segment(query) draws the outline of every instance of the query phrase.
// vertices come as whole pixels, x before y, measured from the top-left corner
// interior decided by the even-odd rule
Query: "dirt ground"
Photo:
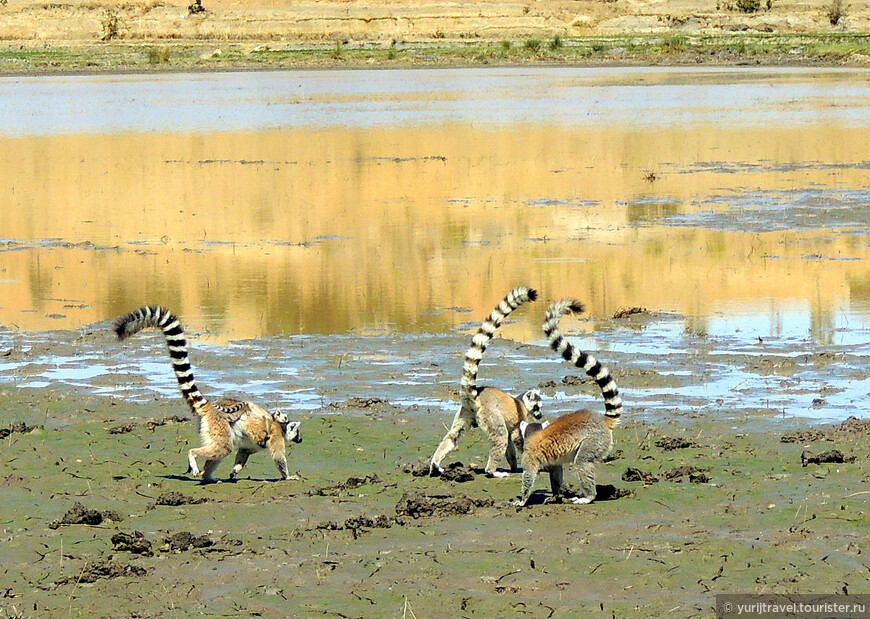
[[[149,397],[135,402],[105,395],[105,390],[135,379],[127,375],[95,377],[93,389],[54,384],[41,389],[2,387],[5,421],[0,436],[2,520],[0,617],[316,616],[361,617],[576,617],[581,612],[620,617],[708,617],[719,593],[866,593],[870,423],[854,420],[819,426],[793,419],[779,420],[762,411],[731,411],[715,405],[696,407],[691,415],[658,412],[655,423],[642,420],[644,404],[630,408],[611,460],[598,467],[599,498],[592,505],[553,504],[546,479],[539,479],[531,506],[518,511],[511,502],[519,493],[519,476],[492,480],[481,475],[487,449],[478,430],[465,437],[453,456],[450,480],[420,475],[452,416],[443,410],[397,403],[403,390],[392,365],[372,366],[344,358],[344,384],[326,379],[323,389],[330,402],[294,416],[302,421],[303,443],[290,447],[288,461],[299,481],[275,481],[277,473],[267,454],[256,454],[237,482],[203,485],[185,475],[187,451],[197,439],[180,398]],[[34,370],[27,355],[66,354],[66,343],[95,338],[89,332],[46,335],[41,345],[3,355],[21,363],[21,382]],[[666,391],[674,379],[624,364],[616,374],[621,386],[640,394]],[[455,390],[437,385],[458,367],[426,361],[421,362],[436,374],[427,392],[451,402]],[[489,381],[513,383],[511,368],[494,357],[486,367]],[[544,391],[581,389],[568,368],[564,377],[538,383]],[[380,342],[358,337],[352,350],[361,357],[380,352]],[[516,356],[547,355],[546,348],[496,344]],[[232,356],[208,353],[201,363],[231,371]],[[395,385],[368,393],[361,389],[379,382]],[[445,334],[445,349],[466,339]],[[231,462],[224,462],[216,474],[227,477]],[[290,346],[277,337],[262,346]]]
[[[204,1],[201,11],[192,11],[187,0],[75,0],[35,3],[28,0],[2,0],[0,12],[0,72],[17,73],[33,71],[220,68],[282,67],[315,65],[364,66],[372,64],[479,64],[539,62],[574,63],[748,63],[789,64],[815,62],[862,65],[870,59],[863,33],[870,30],[870,2],[834,0],[684,0],[663,2],[655,0],[491,0],[463,2],[388,0],[369,1],[349,0],[266,0]],[[325,49],[323,57],[298,52]],[[358,56],[352,50],[383,51]]]
[[[455,463],[450,480],[419,475],[450,421],[451,413],[400,403],[396,392],[359,393],[359,386],[396,382],[395,368],[367,365],[367,374],[330,378],[321,391],[330,404],[301,412],[303,443],[290,448],[287,461],[300,480],[279,482],[267,454],[255,454],[238,482],[203,485],[185,475],[187,453],[197,438],[179,397],[133,400],[103,395],[129,376],[99,377],[92,387],[19,388],[2,383],[3,422],[0,426],[0,525],[0,617],[182,617],[186,616],[401,617],[577,617],[580,613],[620,617],[709,617],[719,593],[866,593],[870,564],[866,558],[870,464],[870,424],[860,419],[820,426],[796,420],[776,422],[767,411],[735,413],[708,399],[696,406],[668,393],[674,378],[639,369],[623,357],[617,379],[648,398],[695,410],[690,418],[658,410],[655,423],[629,411],[611,460],[598,467],[599,499],[589,506],[550,503],[546,479],[539,479],[531,506],[520,511],[511,504],[519,490],[519,478],[487,479],[481,474],[487,448],[478,430],[466,437],[450,460]],[[187,46],[212,57],[229,48],[289,50],[309,46],[393,46],[583,36],[857,33],[869,30],[868,2],[848,2],[836,24],[831,23],[834,1],[775,1],[748,15],[726,2],[599,1],[475,2],[204,1],[205,13],[189,13],[187,2],[74,0],[48,3],[10,0],[0,3],[0,59],[28,52],[50,60],[21,70],[46,70],[58,49],[97,54],[110,46],[146,45]],[[0,350],[20,364],[22,381],[48,351],[60,356],[79,334],[49,335],[29,353]],[[866,381],[866,368],[859,354],[848,364],[858,375],[838,374],[831,382]],[[759,361],[744,371],[773,379],[787,371]],[[707,362],[699,352],[679,365],[691,377]],[[437,372],[459,377],[459,363],[441,356]],[[450,400],[456,392],[426,385],[427,396]],[[210,368],[230,371],[233,358],[214,356]],[[492,365],[487,380],[518,382]],[[748,361],[739,355],[717,362],[743,368]],[[462,350],[452,334],[444,349]],[[539,384],[552,395],[555,386],[546,377]],[[216,474],[226,477],[231,465],[225,461]],[[790,360],[803,351],[784,351]]]
[[[864,32],[870,23],[870,3],[865,1],[809,0],[774,0],[764,1],[682,0],[663,2],[652,0],[539,0],[532,2],[509,0],[474,0],[467,2],[388,0],[363,1],[307,0],[292,2],[285,0],[203,0],[203,12],[189,12],[187,0],[128,0],[121,3],[103,0],[69,0],[65,2],[35,3],[28,0],[6,0],[0,7],[0,40],[59,44],[65,42],[97,42],[111,31],[121,40],[192,40],[274,42],[293,44],[345,41],[391,43],[395,41],[470,40],[494,40],[536,37],[630,34],[657,32],[705,33],[743,31],[797,33]]]

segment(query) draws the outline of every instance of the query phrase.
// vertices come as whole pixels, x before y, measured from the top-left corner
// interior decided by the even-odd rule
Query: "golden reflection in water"
[[[71,328],[114,317],[144,303],[163,303],[178,312],[192,329],[210,331],[218,341],[271,334],[340,333],[356,330],[440,331],[465,321],[478,322],[507,290],[520,283],[539,287],[544,298],[575,296],[586,303],[591,314],[602,317],[628,305],[678,312],[702,319],[731,301],[768,306],[802,301],[821,317],[856,299],[868,299],[868,239],[829,231],[743,232],[660,225],[660,215],[698,211],[712,198],[748,191],[867,187],[866,152],[869,131],[828,127],[758,130],[706,127],[641,130],[523,126],[497,130],[458,125],[435,128],[280,130],[252,133],[80,135],[0,139],[0,238],[10,241],[0,252],[0,324],[28,330]],[[519,331],[537,338],[542,305]]]

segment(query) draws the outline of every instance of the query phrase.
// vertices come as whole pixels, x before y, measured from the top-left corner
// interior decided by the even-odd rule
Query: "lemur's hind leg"
[[[221,463],[222,459],[213,460],[209,459],[204,462],[203,468],[203,483],[213,483],[219,481],[212,476],[217,467]]]
[[[191,449],[188,453],[190,472],[197,477],[200,473],[196,460],[198,458],[205,460],[203,467],[202,475],[204,481],[214,481],[212,474],[220,462],[230,454],[231,450],[228,445],[223,447],[213,444]]]
[[[595,462],[579,462],[575,464],[577,472],[582,496],[574,498],[571,501],[578,504],[585,504],[590,503],[595,499],[596,493],[595,470]]]
[[[234,465],[229,477],[232,481],[246,465],[248,459],[254,452],[246,449],[240,448],[237,452]]]
[[[483,414],[479,416],[478,421],[492,443],[485,468],[485,472],[488,476],[495,477],[506,477],[510,474],[497,470],[497,466],[506,455],[509,440],[507,428],[501,415],[497,413],[490,414],[492,415]]]
[[[558,499],[562,496],[563,480],[563,466],[558,465],[556,466],[552,466],[549,472],[551,488],[554,498]]]
[[[516,428],[511,435],[507,445],[505,456],[510,467],[511,473],[516,473],[520,470],[518,465],[519,457],[523,449],[523,441],[522,434],[519,428]]]
[[[444,471],[442,470],[441,463],[446,456],[456,448],[459,439],[463,432],[472,426],[473,421],[462,407],[456,414],[451,427],[440,443],[433,456],[430,466],[430,475],[436,475]]]

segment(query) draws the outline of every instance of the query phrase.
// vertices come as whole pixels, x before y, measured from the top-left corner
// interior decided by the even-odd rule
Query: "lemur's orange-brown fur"
[[[595,477],[595,465],[605,459],[612,449],[613,443],[612,431],[619,424],[622,408],[622,402],[615,383],[611,377],[609,371],[590,355],[574,348],[559,332],[558,323],[561,315],[582,311],[582,306],[573,300],[563,300],[552,303],[547,310],[544,327],[550,346],[568,361],[582,369],[596,381],[604,396],[606,412],[602,414],[587,410],[581,410],[561,416],[544,427],[539,427],[535,424],[523,427],[526,434],[523,462],[524,467],[521,496],[517,502],[518,506],[525,506],[531,495],[537,474],[541,471],[549,471],[552,492],[557,497],[561,496],[563,483],[563,466],[574,463],[578,474],[581,495],[571,500],[576,503],[588,503],[594,500],[596,492]]]
[[[465,357],[461,382],[462,403],[448,432],[442,440],[431,460],[430,473],[437,474],[442,471],[441,462],[455,448],[462,433],[470,427],[477,426],[484,430],[491,443],[485,471],[488,476],[503,477],[509,474],[496,469],[502,458],[506,458],[513,473],[518,471],[517,454],[522,452],[523,446],[519,423],[533,418],[538,420],[541,416],[541,394],[534,388],[516,398],[495,387],[477,388],[476,381],[479,364],[489,342],[508,315],[525,302],[535,300],[537,294],[535,290],[519,286],[508,294],[481,325],[474,337]]]
[[[213,403],[206,399],[196,386],[188,354],[186,339],[179,319],[166,308],[145,306],[119,318],[114,322],[114,330],[119,339],[123,340],[147,328],[157,328],[164,332],[172,366],[185,401],[198,421],[201,446],[188,451],[189,472],[196,476],[200,475],[197,458],[204,460],[202,472],[203,481],[214,481],[213,473],[221,461],[238,449],[230,480],[242,470],[251,454],[268,448],[283,479],[292,479],[286,467],[286,441],[301,443],[300,423],[291,422],[285,412],[270,413],[255,403],[224,398]]]

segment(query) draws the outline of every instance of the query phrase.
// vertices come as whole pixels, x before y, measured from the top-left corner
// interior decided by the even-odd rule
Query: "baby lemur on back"
[[[476,388],[476,380],[479,364],[489,342],[508,315],[525,302],[535,300],[537,295],[535,290],[524,287],[518,287],[510,292],[499,304],[482,324],[473,338],[465,357],[461,382],[461,405],[447,434],[442,440],[432,458],[429,473],[434,475],[442,472],[441,462],[455,448],[462,433],[469,427],[480,426],[488,436],[491,445],[485,471],[488,476],[505,477],[508,473],[497,471],[497,464],[506,457],[512,472],[517,472],[517,451],[522,451],[522,437],[519,427],[520,422],[541,417],[541,396],[538,390],[532,389],[515,398],[495,387]]]
[[[563,465],[576,464],[582,495],[571,500],[575,503],[581,504],[593,501],[596,494],[595,465],[606,458],[613,446],[612,430],[619,424],[622,408],[622,403],[617,387],[608,370],[592,356],[573,347],[559,332],[558,325],[562,315],[582,312],[583,308],[580,303],[567,299],[551,303],[546,313],[543,329],[548,338],[549,345],[565,359],[593,378],[601,390],[605,401],[605,411],[604,415],[588,410],[581,410],[561,416],[544,427],[532,426],[524,427],[527,435],[524,447],[522,487],[521,496],[515,505],[525,506],[530,497],[538,471],[549,471],[552,493],[557,497],[561,496],[563,481]]]
[[[287,441],[302,443],[299,422],[291,422],[284,411],[277,411],[273,414],[254,403],[224,398],[212,403],[202,395],[195,383],[183,329],[178,318],[166,308],[145,306],[119,318],[112,325],[119,340],[123,340],[146,328],[159,328],[165,336],[171,363],[185,401],[198,420],[201,446],[188,452],[189,471],[195,476],[201,474],[196,458],[205,459],[202,472],[204,482],[216,481],[212,475],[218,464],[238,448],[230,479],[234,479],[245,465],[250,455],[268,448],[283,479],[293,479],[288,471],[285,452]]]

